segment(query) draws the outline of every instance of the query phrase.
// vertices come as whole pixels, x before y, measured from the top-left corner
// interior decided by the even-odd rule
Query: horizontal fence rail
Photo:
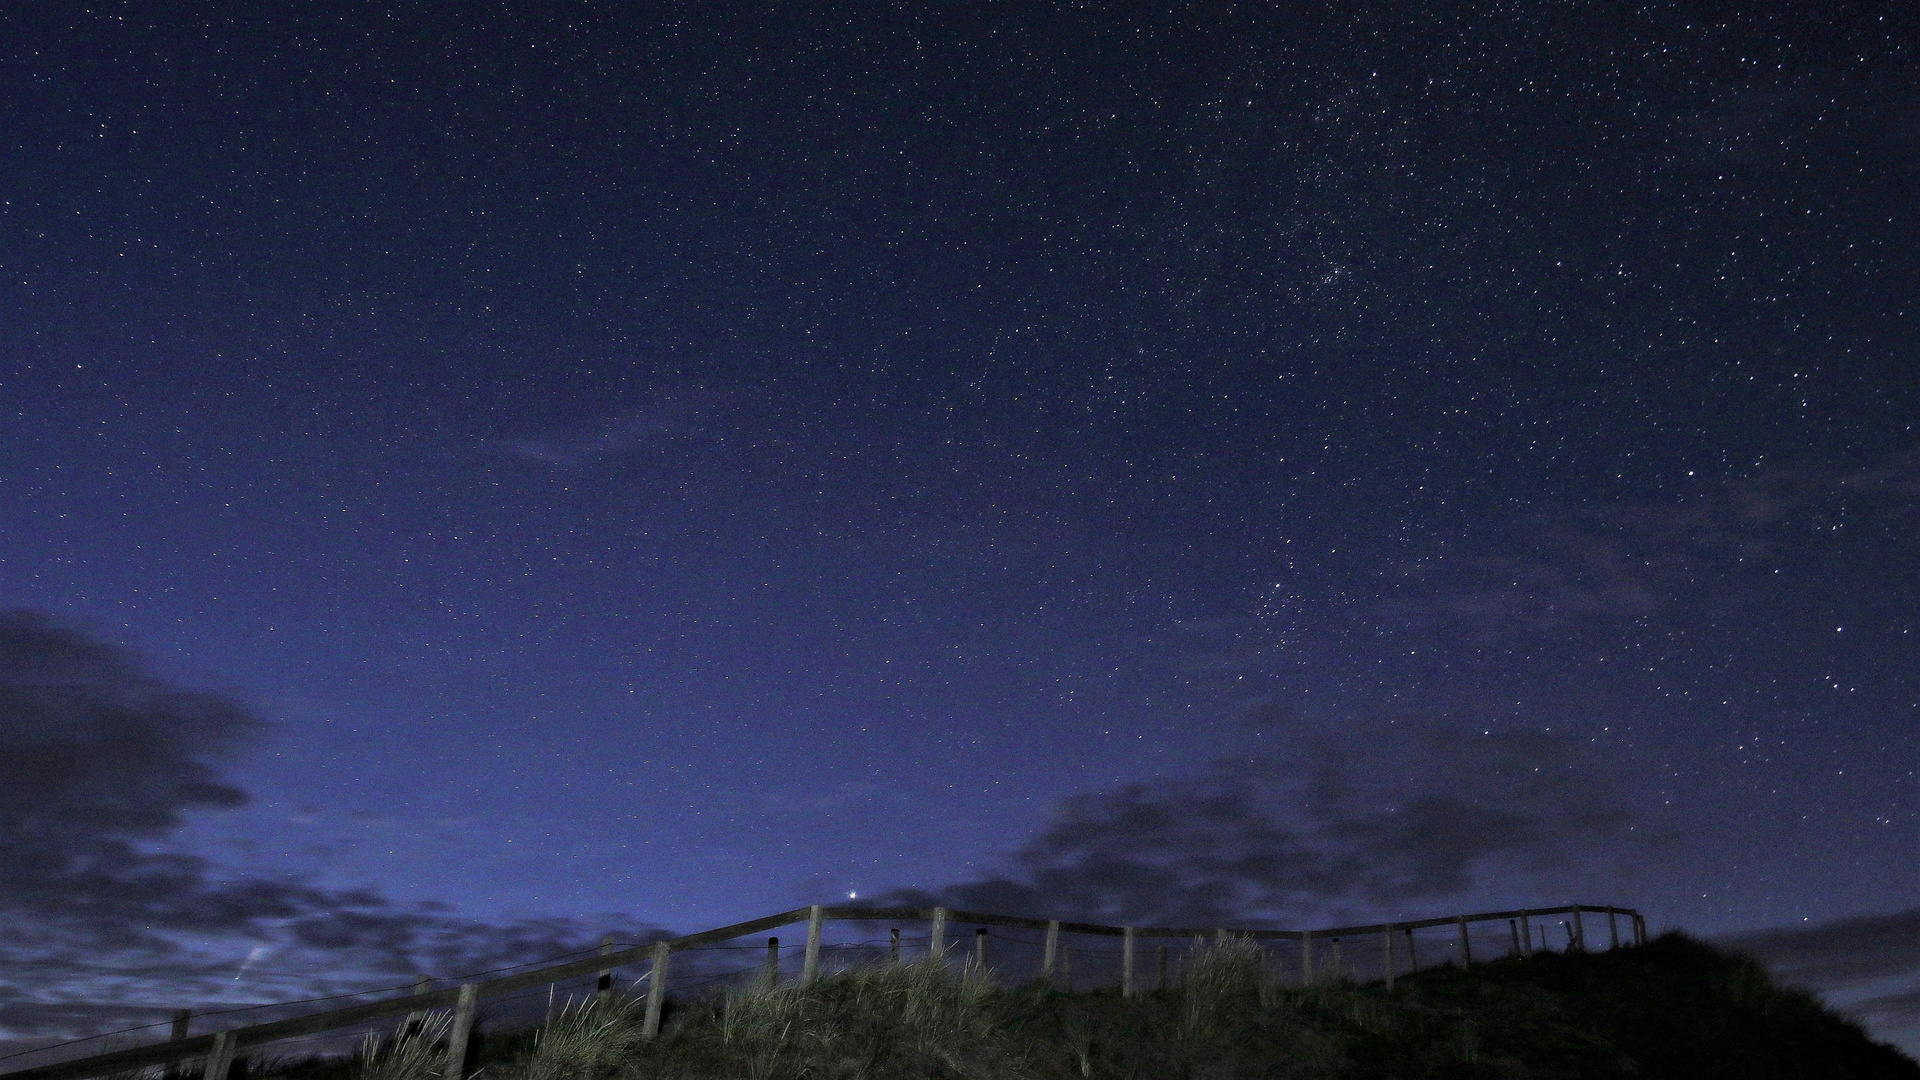
[[[621,948],[609,946],[586,958],[436,990],[420,985],[402,996],[192,1036],[185,1035],[184,1013],[174,1021],[174,1039],[1,1073],[0,1080],[82,1080],[199,1059],[205,1062],[200,1080],[223,1080],[239,1050],[447,1007],[454,1009],[446,1080],[465,1080],[460,1067],[478,1001],[498,998],[597,974],[601,990],[609,988],[611,970],[646,962],[647,999],[642,1031],[650,1037],[658,1032],[671,955],[803,922],[808,928],[799,980],[808,984],[820,974],[825,923],[929,922],[928,956],[948,956],[947,933],[955,924],[976,927],[973,961],[984,963],[987,927],[1033,930],[1045,935],[1040,972],[1050,980],[1064,965],[1070,982],[1072,956],[1061,935],[1120,938],[1121,993],[1131,996],[1139,987],[1136,941],[1146,939],[1287,941],[1299,943],[1301,979],[1308,983],[1316,977],[1315,945],[1327,942],[1335,972],[1339,971],[1341,942],[1378,935],[1382,943],[1384,978],[1391,987],[1396,969],[1395,937],[1405,937],[1408,960],[1417,968],[1414,931],[1442,927],[1455,929],[1460,964],[1473,964],[1471,926],[1506,922],[1511,940],[1510,955],[1529,956],[1535,951],[1534,920],[1552,916],[1572,916],[1566,927],[1569,948],[1586,948],[1583,914],[1607,915],[1609,948],[1621,946],[1619,918],[1627,919],[1631,945],[1646,943],[1646,920],[1632,908],[1592,905],[1524,909],[1304,931],[1236,928],[1130,927],[933,908],[814,905],[668,940]],[[779,976],[779,941],[770,938],[765,973]],[[1157,951],[1160,982],[1166,981],[1166,945]],[[900,937],[892,931],[891,956],[899,960]]]

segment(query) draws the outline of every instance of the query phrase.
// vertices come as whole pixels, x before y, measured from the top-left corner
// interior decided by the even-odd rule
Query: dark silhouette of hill
[[[1644,946],[1597,953],[1548,953],[1460,968],[1443,966],[1400,978],[1395,987],[1334,981],[1301,988],[1272,982],[1268,956],[1244,939],[1218,943],[1196,954],[1173,984],[1127,1000],[1112,989],[1074,993],[1039,986],[998,987],[978,970],[925,963],[849,969],[807,986],[758,984],[726,994],[674,1002],[659,1040],[641,1040],[636,1002],[617,996],[569,1008],[542,1029],[487,1041],[470,1065],[490,1080],[1091,1080],[1371,1080],[1920,1080],[1920,1065],[1828,1009],[1805,991],[1777,986],[1756,960],[1670,933]],[[258,1071],[295,1080],[433,1080],[440,1058],[399,1045],[361,1062],[315,1062]],[[423,1061],[431,1070],[416,1077],[395,1062]]]

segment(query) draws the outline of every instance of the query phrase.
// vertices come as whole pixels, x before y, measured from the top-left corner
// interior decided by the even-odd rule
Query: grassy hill
[[[1401,978],[1395,988],[1335,983],[1303,988],[1272,984],[1256,946],[1230,940],[1197,956],[1178,985],[1127,1000],[1112,991],[1065,993],[1038,987],[995,988],[985,977],[926,964],[851,970],[823,978],[812,986],[753,987],[712,999],[678,1003],[658,1041],[641,1041],[634,1003],[618,998],[570,1009],[544,1028],[520,1038],[490,1040],[482,1071],[487,1080],[1042,1080],[1073,1078],[1236,1080],[1240,1078],[1591,1078],[1920,1080],[1920,1065],[1878,1043],[1801,991],[1777,987],[1756,962],[1672,933],[1643,947],[1591,954],[1549,954],[1459,968],[1438,968]],[[434,1059],[399,1046],[357,1063],[355,1080],[426,1080]]]

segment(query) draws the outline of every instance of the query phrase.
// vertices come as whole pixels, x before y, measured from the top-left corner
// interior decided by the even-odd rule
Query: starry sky
[[[1897,3],[668,4],[511,1],[484,5],[18,3],[0,17],[0,608],[0,774],[10,1031],[83,1035],[157,992],[85,972],[241,973],[203,992],[278,1001],[320,977],[380,980],[597,939],[606,928],[696,930],[809,902],[922,894],[1040,915],[1281,925],[1578,901],[1639,906],[1655,925],[1736,938],[1920,1046],[1920,638],[1920,312],[1920,16]]]

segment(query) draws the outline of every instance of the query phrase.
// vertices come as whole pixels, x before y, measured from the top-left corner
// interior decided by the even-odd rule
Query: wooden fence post
[[[766,982],[769,988],[777,985],[779,977],[779,939],[776,935],[768,939],[764,966]]]
[[[1457,925],[1462,970],[1471,967],[1472,961],[1470,938],[1466,916],[1462,915],[1457,917]]]
[[[988,959],[988,930],[984,927],[977,927],[975,933],[975,943],[972,960],[974,964],[984,973],[987,967]]]
[[[658,1036],[669,975],[671,948],[670,942],[660,941],[654,944],[651,969],[649,973],[649,987],[642,1028],[642,1038],[650,1040]]]
[[[1395,961],[1393,945],[1394,927],[1390,923],[1382,928],[1384,981],[1386,990],[1393,990],[1395,983]]]
[[[1302,949],[1301,974],[1303,987],[1312,985],[1314,977],[1313,950],[1313,931],[1307,931],[1302,934]]]
[[[601,1000],[608,1000],[611,996],[613,974],[611,969],[603,969],[598,973],[597,982],[597,993]],[[603,937],[600,947],[600,955],[608,955],[614,951],[615,936],[610,933]]]
[[[1522,946],[1521,955],[1530,958],[1533,954],[1533,938],[1531,922],[1531,912],[1524,909],[1521,913],[1519,922]]]
[[[893,927],[890,931],[889,945],[891,965],[897,967],[901,962],[900,930]]]
[[[1584,928],[1581,909],[1576,908],[1572,914],[1573,940],[1573,946],[1577,951],[1586,952],[1586,947],[1584,932]]]
[[[231,1029],[217,1033],[212,1047],[205,1061],[203,1080],[226,1080],[235,1054],[234,1033]]]
[[[412,996],[424,995],[429,991],[432,978],[426,974],[417,974],[412,990]],[[417,1027],[424,1020],[424,1014],[418,1010],[407,1014],[400,1027],[400,1031],[409,1031]]]
[[[1632,912],[1635,940],[1635,945],[1644,946],[1647,941],[1647,935],[1646,924],[1644,916],[1637,912]]]
[[[193,1013],[191,1009],[176,1009],[173,1014],[169,1042],[179,1042],[187,1037]],[[182,1073],[179,1061],[167,1063],[163,1075],[165,1080],[180,1080]]]
[[[448,1041],[444,1080],[465,1080],[465,1068],[468,1046],[474,1022],[477,1005],[477,984],[466,983],[460,986]]]
[[[1610,909],[1607,914],[1610,940],[1610,949],[1617,949],[1620,945],[1620,941],[1617,920],[1617,914]]]
[[[822,929],[824,920],[823,905],[812,905],[809,910],[809,918],[802,973],[800,983],[804,986],[810,985],[818,978]]]
[[[1043,977],[1051,984],[1055,970],[1059,944],[1059,920],[1049,920],[1044,940],[1041,972]]]
[[[948,915],[947,908],[936,907],[933,914],[930,937],[929,952],[930,959],[937,961],[944,959],[945,953],[945,934]]]
[[[1122,997],[1127,998],[1135,997],[1135,927],[1128,926],[1123,928],[1122,975]]]

